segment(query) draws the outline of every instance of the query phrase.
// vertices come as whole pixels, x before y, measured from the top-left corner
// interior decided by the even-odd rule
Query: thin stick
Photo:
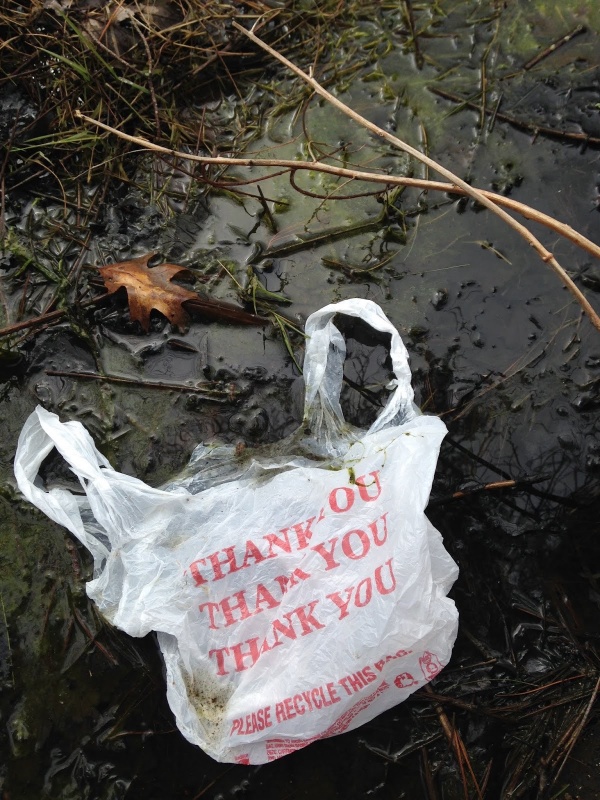
[[[526,218],[539,223],[567,238],[594,256],[600,258],[600,247],[566,224],[515,200],[486,190],[474,190],[465,183],[466,189],[454,184],[343,168],[316,161],[309,162],[280,159],[213,157],[191,154],[158,145],[142,137],[130,135],[86,115],[77,110],[75,116],[123,139],[151,151],[204,164],[212,164],[221,166],[276,167],[296,171],[300,170],[317,171],[347,178],[391,186],[405,186],[442,191],[454,194],[474,196],[477,201],[499,214],[501,210],[497,206],[503,206],[519,213]],[[600,318],[577,286],[566,272],[525,227],[506,214],[512,228],[517,226],[528,234],[524,237],[531,243],[536,242],[535,248],[539,253],[541,249],[549,258],[541,258],[549,263],[577,300],[596,328],[600,331]]]
[[[26,329],[33,327],[40,324],[45,324],[60,318],[66,315],[70,309],[60,309],[43,314],[18,323],[15,323],[0,330],[0,337],[8,335]],[[78,303],[78,308],[86,308],[99,302],[109,297],[108,293],[98,296],[87,301]]]
[[[72,605],[72,609],[73,616],[79,627],[88,638],[89,643],[94,645],[104,656],[111,666],[117,666],[119,662],[113,654],[97,640],[98,634],[93,634],[85,621],[76,609]]]
[[[318,94],[325,98],[328,102],[365,128],[421,161],[453,183],[494,213],[522,236],[538,253],[544,262],[549,264],[568,284],[572,291],[577,297],[596,328],[600,331],[600,318],[586,299],[551,253],[527,228],[512,217],[484,194],[461,179],[449,170],[400,139],[371,122],[346,105],[325,89],[313,78],[238,23],[233,21],[234,27],[304,80]]]
[[[470,489],[460,490],[444,498],[430,502],[429,507],[445,504],[450,501],[454,500],[467,498],[486,491],[511,490],[530,488],[533,484],[543,482],[548,480],[548,476],[542,476],[528,479],[514,479],[490,482]]]
[[[181,392],[197,393],[204,395],[205,399],[220,402],[226,400],[233,400],[235,396],[235,390],[216,389],[211,385],[188,386],[164,382],[156,382],[111,375],[82,371],[71,371],[45,370],[46,375],[83,380],[91,380],[145,388],[164,390],[173,390]]]
[[[556,783],[561,773],[569,758],[574,747],[586,724],[599,692],[600,688],[600,678],[598,678],[580,722],[573,734],[573,735],[561,764],[553,779],[553,783]]]
[[[439,800],[439,796],[435,786],[432,772],[427,750],[428,749],[424,746],[420,748],[422,763],[422,768],[424,780],[429,800]]]
[[[418,37],[416,29],[413,9],[411,0],[404,0],[405,9],[412,41],[414,48],[415,62],[417,69],[421,70],[424,63],[424,59],[420,49]]]
[[[464,196],[467,192],[451,183],[344,168],[317,161],[300,161],[281,159],[239,158],[222,156],[214,157],[191,154],[158,145],[142,137],[132,136],[76,111],[75,116],[116,136],[151,151],[204,164],[212,164],[220,166],[267,167],[283,168],[283,171],[267,177],[273,177],[287,171],[316,171],[356,180],[382,184],[386,187],[395,186],[406,186],[419,189],[438,191]],[[600,258],[600,247],[565,223],[511,198],[486,190],[478,190],[484,195],[498,204],[517,212],[527,219],[541,224],[568,239],[595,257]],[[240,185],[257,182],[262,179],[256,178],[249,181],[240,181]],[[335,199],[344,200],[345,196],[339,196]],[[232,183],[230,187],[234,188],[238,183]]]
[[[485,114],[508,123],[512,126],[536,136],[540,134],[549,137],[564,140],[570,140],[585,144],[600,144],[600,138],[581,133],[561,130],[528,122],[488,107],[484,107]],[[457,94],[435,87],[430,87],[429,91],[438,96],[477,111],[481,109],[481,105],[476,103],[469,99]]]
[[[226,319],[235,323],[242,324],[266,326],[269,320],[245,311],[225,302],[204,300],[200,297],[183,302],[186,308],[191,311],[209,316],[214,319]],[[59,319],[68,314],[70,309],[58,309],[0,329],[0,338],[35,326],[49,323]],[[106,293],[77,304],[79,308],[87,308],[100,302],[112,296],[112,293]]]
[[[494,127],[496,118],[500,108],[503,98],[503,93],[501,92],[491,113],[490,119],[488,123],[488,133],[492,132]]]
[[[2,594],[0,591],[0,606],[2,611],[2,615],[6,637],[6,641],[8,650],[8,658],[10,666],[12,684],[14,688],[15,683],[15,679],[13,667],[13,661],[12,650],[9,631],[8,627],[8,623]]]
[[[567,43],[576,36],[587,31],[584,25],[580,24],[573,29],[573,30],[557,40],[537,55],[532,58],[523,66],[523,70],[527,71],[557,50],[558,48]]]
[[[464,771],[464,764],[466,764],[476,792],[478,800],[483,800],[482,793],[476,777],[466,748],[458,731],[451,723],[442,707],[439,703],[434,703],[434,707],[438,716],[439,721],[443,731],[449,743],[453,750],[460,769],[464,787],[466,794],[467,788],[466,775]],[[429,685],[425,685],[424,689],[428,694],[433,694],[433,691]]]
[[[148,75],[148,85],[150,92],[152,105],[154,113],[157,137],[161,135],[161,125],[160,118],[156,96],[152,75],[153,75],[154,66],[148,42],[134,16],[130,18],[133,26],[136,30],[143,43],[146,52],[148,68],[147,77]]]
[[[487,52],[481,63],[481,91],[480,114],[480,130],[483,131],[485,123],[487,98],[487,79],[486,60]]]

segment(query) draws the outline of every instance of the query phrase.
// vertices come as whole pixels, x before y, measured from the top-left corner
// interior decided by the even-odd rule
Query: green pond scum
[[[391,190],[314,171],[283,172],[275,167],[209,167],[148,151],[81,122],[75,111],[173,150],[202,154],[321,161],[334,165],[437,180],[431,171],[347,119],[234,29],[232,19],[251,28],[359,113],[423,151],[475,186],[509,196],[566,223],[599,245],[600,129],[600,4],[591,0],[306,1],[93,3],[62,0],[24,4],[6,0],[0,11],[0,791],[1,800],[158,800],[247,798],[548,800],[598,797],[599,624],[600,334],[547,265],[499,219],[466,198],[411,188]],[[410,352],[416,402],[448,424],[428,513],[462,572],[452,592],[461,617],[452,663],[423,691],[355,732],[322,741],[263,768],[216,765],[179,735],[165,700],[162,668],[155,639],[133,640],[106,624],[84,594],[92,565],[70,536],[27,505],[16,491],[11,464],[22,424],[36,404],[83,424],[115,468],[160,486],[182,470],[197,443],[234,445],[240,463],[256,445],[273,447],[302,423],[303,322],[314,309],[352,296],[375,300],[398,328]],[[105,298],[96,267],[153,253],[192,272],[188,288],[270,318],[269,327],[246,328],[194,316],[183,334],[154,312],[148,335],[130,320],[125,297]],[[341,401],[348,423],[368,428],[387,400],[390,369],[387,338],[346,321],[347,356]],[[558,235],[528,222],[599,311],[600,261]],[[58,456],[51,454],[42,467],[47,484],[73,487],[73,478]],[[220,390],[220,400],[155,384],[192,388],[209,382]],[[78,373],[123,377],[126,381],[83,380]]]

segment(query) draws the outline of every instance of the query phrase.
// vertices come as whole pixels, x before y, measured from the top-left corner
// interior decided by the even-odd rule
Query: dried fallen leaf
[[[171,264],[165,264],[152,268],[148,268],[148,263],[155,254],[151,253],[140,257],[98,268],[109,294],[116,292],[121,288],[126,288],[131,319],[140,323],[145,332],[149,331],[150,313],[154,309],[160,312],[174,325],[183,331],[187,326],[189,318],[181,303],[187,301],[198,301],[199,297],[196,293],[171,282],[174,277],[191,274],[185,268]]]
[[[187,328],[189,310],[205,318],[227,323],[264,326],[270,322],[266,319],[251,313],[229,303],[202,296],[194,292],[171,282],[178,275],[190,275],[189,271],[181,266],[170,264],[149,268],[148,263],[155,254],[151,253],[138,258],[109,265],[98,267],[109,295],[124,287],[127,292],[131,319],[140,323],[144,330],[148,333],[150,321],[150,313],[154,309],[159,311],[181,330]]]

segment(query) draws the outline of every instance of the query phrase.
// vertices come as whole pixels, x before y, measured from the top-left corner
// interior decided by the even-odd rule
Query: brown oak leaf
[[[177,276],[190,275],[189,271],[179,265],[165,264],[149,269],[148,263],[155,254],[151,253],[137,258],[104,266],[98,267],[109,295],[122,288],[126,288],[131,319],[140,323],[144,331],[148,332],[150,323],[150,313],[154,309],[160,312],[174,325],[183,331],[187,326],[189,318],[182,305],[185,301],[196,301],[200,298],[196,293],[171,282]]]

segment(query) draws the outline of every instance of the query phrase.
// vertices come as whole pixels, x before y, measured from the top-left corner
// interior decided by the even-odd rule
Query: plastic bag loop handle
[[[93,481],[102,488],[105,482],[101,468],[112,470],[107,459],[98,452],[89,433],[77,422],[60,423],[58,416],[38,406],[26,421],[20,434],[14,466],[18,487],[26,498],[54,521],[70,530],[92,553],[95,559],[105,558],[108,554],[108,549],[87,531],[81,516],[82,508],[89,507],[87,498],[79,497],[65,489],[55,488],[47,491],[38,484],[38,473],[43,460],[55,447],[67,462],[85,490],[87,481]]]
[[[372,433],[383,428],[393,421],[405,422],[420,414],[413,401],[414,394],[411,383],[411,374],[408,362],[409,356],[398,332],[375,302],[364,299],[352,299],[329,305],[312,314],[306,321],[305,332],[307,337],[304,363],[305,395],[304,418],[309,424],[321,419],[324,412],[340,426],[345,422],[339,400],[343,376],[343,365],[346,353],[345,340],[333,322],[333,318],[337,313],[357,317],[375,329],[391,335],[390,354],[395,377],[390,386],[394,390],[385,407],[367,432]]]

